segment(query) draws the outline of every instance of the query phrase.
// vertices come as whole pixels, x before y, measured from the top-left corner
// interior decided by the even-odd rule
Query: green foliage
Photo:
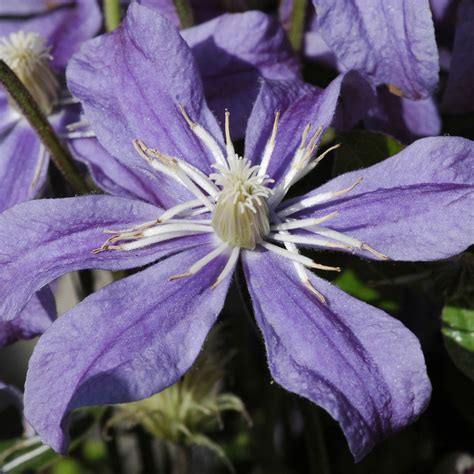
[[[442,331],[446,348],[450,356],[457,367],[474,381],[474,310],[449,306],[444,308],[442,316],[443,326]]]
[[[380,162],[402,150],[404,146],[394,138],[388,135],[381,133],[362,130],[357,130],[353,131],[337,133],[336,142],[342,145],[336,152],[333,171],[334,176],[370,166]]]

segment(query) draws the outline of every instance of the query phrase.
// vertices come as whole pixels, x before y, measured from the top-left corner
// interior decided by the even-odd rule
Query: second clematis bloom
[[[57,131],[65,131],[65,124],[73,119],[67,112],[68,99],[64,97],[63,86],[65,69],[67,62],[83,41],[92,37],[98,32],[101,24],[101,16],[96,0],[78,0],[73,2],[32,0],[28,2],[17,2],[5,0],[0,7],[0,57],[18,76]],[[0,212],[18,203],[34,198],[42,188],[46,178],[49,159],[45,149],[36,133],[18,110],[3,88],[0,89]]]
[[[63,454],[69,448],[68,421],[71,410],[86,406],[127,402],[149,397],[176,382],[192,365],[221,309],[238,259],[242,262],[257,321],[264,337],[271,374],[281,386],[322,406],[340,423],[356,460],[363,458],[379,440],[414,421],[428,404],[431,389],[418,340],[403,325],[380,310],[354,299],[309,270],[338,271],[300,254],[299,246],[348,252],[372,259],[431,260],[457,254],[472,242],[473,142],[455,138],[422,139],[396,156],[371,168],[343,175],[304,196],[286,200],[287,190],[316,167],[321,157],[315,157],[320,138],[333,119],[344,75],[338,78],[323,92],[296,82],[263,82],[248,123],[244,157],[238,156],[232,144],[228,113],[224,120],[224,134],[205,102],[202,84],[192,53],[173,25],[144,8],[133,4],[121,28],[87,43],[69,65],[68,78],[70,89],[83,102],[85,114],[103,147],[118,161],[117,178],[128,184],[129,197],[95,196],[24,203],[0,215],[0,316],[7,321],[20,311],[34,292],[63,273],[83,268],[123,269],[152,264],[140,272],[112,284],[89,297],[51,325],[38,344],[30,362],[25,395],[26,416],[45,442]]]

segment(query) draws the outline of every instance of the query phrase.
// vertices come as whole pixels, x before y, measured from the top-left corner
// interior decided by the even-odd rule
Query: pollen
[[[217,164],[213,166],[220,172],[210,176],[220,189],[212,218],[212,225],[219,238],[230,245],[253,250],[270,232],[268,199],[273,191],[265,185],[272,181],[267,176],[259,174],[260,166],[254,166],[246,159],[234,154],[227,157],[228,168]]]
[[[41,110],[46,114],[50,114],[59,95],[60,89],[59,83],[53,71],[51,64],[52,57],[50,53],[51,49],[47,44],[46,39],[35,33],[20,30],[7,36],[0,38],[0,58],[12,69],[28,90],[38,104]]]

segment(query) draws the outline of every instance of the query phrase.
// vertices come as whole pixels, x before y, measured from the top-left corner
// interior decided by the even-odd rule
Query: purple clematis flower
[[[407,144],[421,137],[438,135],[441,130],[441,122],[436,104],[431,96],[435,90],[438,82],[439,65],[433,25],[428,0],[420,2],[399,1],[381,2],[375,0],[339,1],[314,0],[313,5],[308,5],[307,24],[304,41],[304,51],[306,57],[342,72],[353,69],[357,70],[377,87],[377,99],[367,112],[365,124],[369,129],[378,130],[389,133]],[[293,0],[283,0],[280,5],[280,17],[283,24],[288,24],[294,4]]]
[[[176,382],[193,363],[223,304],[238,258],[242,261],[258,324],[265,340],[271,374],[280,385],[321,405],[341,424],[355,458],[360,459],[383,437],[414,421],[427,405],[431,389],[418,341],[403,325],[380,310],[354,299],[307,269],[334,270],[300,254],[297,246],[346,251],[371,259],[429,260],[448,257],[465,249],[472,241],[472,142],[452,137],[421,140],[391,159],[370,168],[341,176],[303,197],[284,200],[288,190],[320,162],[314,156],[322,134],[332,121],[344,76],[337,78],[324,92],[296,82],[264,81],[248,122],[244,158],[236,155],[230,135],[229,114],[225,115],[225,137],[207,105],[198,69],[189,47],[169,22],[140,6],[132,5],[121,28],[86,43],[70,64],[67,77],[73,94],[82,100],[86,115],[103,146],[128,173],[132,198],[101,196],[33,201],[15,207],[0,215],[0,315],[5,321],[15,316],[38,289],[63,273],[83,268],[123,269],[154,264],[93,294],[52,324],[40,340],[31,359],[25,393],[26,416],[45,442],[61,453],[68,451],[68,419],[72,410],[85,406],[125,402],[148,397]]]
[[[61,96],[61,76],[64,72],[67,61],[83,41],[92,37],[98,32],[101,24],[101,16],[96,0],[78,0],[74,2],[31,0],[24,2],[4,0],[0,8],[0,56],[15,72],[22,81],[56,129],[61,131],[66,120],[71,120],[62,106],[64,102]],[[44,184],[49,160],[45,150],[35,132],[10,101],[5,91],[0,89],[0,212],[15,204],[35,197]]]
[[[223,116],[226,110],[232,110],[231,125],[234,139],[244,138],[246,124],[259,90],[261,77],[272,80],[292,80],[301,78],[298,62],[283,30],[278,21],[261,12],[253,11],[240,14],[225,14],[200,25],[180,31],[182,36],[190,47],[202,77],[206,99],[212,112],[217,116]],[[131,177],[129,172],[104,150],[97,140],[91,140],[88,135],[90,131],[85,128],[84,132],[78,131],[72,146],[76,157],[87,165],[97,185],[105,191],[116,195],[129,196],[133,182],[142,189],[138,195],[145,198],[153,187],[152,183],[146,184],[144,190],[142,184],[147,181],[147,177]],[[167,11],[166,6],[169,2],[146,2],[160,14]],[[361,100],[366,101],[367,92],[360,94]],[[174,11],[174,4],[169,7]]]

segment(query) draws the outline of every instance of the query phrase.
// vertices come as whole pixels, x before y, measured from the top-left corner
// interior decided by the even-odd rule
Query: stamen
[[[270,138],[267,143],[265,147],[261,161],[260,166],[258,173],[259,176],[263,176],[266,174],[270,161],[275,146],[277,133],[279,124],[280,112],[276,111],[272,132]]]
[[[227,276],[233,269],[239,257],[240,251],[239,247],[234,247],[228,260],[222,271],[219,275],[216,280],[210,288],[215,289]]]
[[[318,269],[336,271],[340,271],[339,267],[329,267],[319,264],[315,262],[311,259],[300,254],[296,252],[289,250],[283,248],[265,241],[263,241],[259,244],[264,248],[292,261],[298,263],[307,267]]]
[[[186,111],[183,105],[179,105],[179,108],[183,116],[190,128],[193,132],[207,147],[213,156],[216,162],[224,166],[228,166],[226,160],[218,144],[215,140],[213,136],[197,123],[192,121]]]
[[[225,243],[221,244],[212,251],[200,259],[189,268],[189,270],[181,274],[178,274],[170,277],[169,280],[172,281],[186,277],[191,276],[196,273],[213,260],[223,253],[227,249],[229,248],[228,244]]]
[[[329,201],[337,197],[343,196],[351,191],[363,181],[363,179],[361,176],[354,184],[347,188],[339,191],[333,192],[328,192],[317,194],[313,196],[305,198],[302,198],[292,202],[291,204],[278,211],[278,216],[283,218],[301,211],[305,209],[310,208],[318,204]]]
[[[172,232],[162,235],[155,236],[147,238],[140,239],[118,245],[109,245],[110,239],[104,243],[101,247],[93,250],[92,253],[95,254],[110,250],[124,251],[128,251],[135,250],[149,246],[158,243],[176,238],[184,237],[189,236],[194,234],[183,230],[182,232]]]
[[[350,246],[312,237],[303,236],[299,235],[285,234],[277,233],[279,234],[269,234],[269,238],[273,240],[284,242],[290,242],[302,245],[312,245],[322,247],[341,249],[345,249],[350,250],[351,248]]]
[[[83,131],[73,131],[60,134],[61,137],[70,140],[88,138],[95,138],[97,137],[94,131],[90,130],[87,130]]]
[[[47,151],[43,143],[40,143],[40,145],[38,157],[38,161],[36,166],[34,175],[32,181],[30,185],[30,191],[32,191],[36,188],[44,163],[45,160],[47,156]]]
[[[235,151],[233,143],[231,138],[230,131],[230,112],[226,110],[225,113],[225,132],[226,144],[227,156],[230,157],[235,155]]]
[[[166,211],[159,217],[158,222],[163,223],[175,216],[183,213],[184,212],[189,211],[194,208],[201,207],[201,202],[198,198],[193,200],[187,201],[174,206]],[[208,212],[207,207],[203,211]]]
[[[66,125],[66,129],[69,131],[75,131],[83,128],[87,128],[90,126],[90,122],[88,120],[84,119]]]
[[[198,190],[197,194],[195,190],[194,182],[211,196],[215,196],[219,190],[214,184],[202,171],[180,159],[166,155],[156,150],[147,147],[142,140],[134,139],[134,145],[139,152],[141,156],[145,158],[154,168],[160,170],[154,165],[157,163],[155,159],[159,160],[175,174],[171,174],[173,177],[178,178],[189,190],[189,182],[188,178],[192,179],[191,191],[199,198],[198,192],[201,196],[202,193]]]
[[[383,260],[387,260],[390,258],[385,255],[377,251],[371,247],[359,240],[336,230],[317,225],[313,225],[308,230],[311,232],[331,238],[347,245],[351,248],[356,248],[368,251],[377,257]]]
[[[142,233],[138,236],[149,237],[156,235],[164,234],[169,232],[180,231],[187,231],[197,233],[212,233],[214,229],[210,226],[201,225],[197,224],[191,224],[184,222],[177,222],[170,224],[160,224],[155,227],[149,228],[141,232]]]
[[[335,211],[327,215],[319,218],[311,218],[295,220],[277,224],[271,226],[271,230],[279,230],[277,231],[296,229],[310,227],[319,224],[328,220],[338,215],[338,211]]]
[[[47,40],[41,36],[33,32],[27,33],[21,30],[0,39],[0,57],[15,73],[31,94],[43,112],[48,115],[52,112],[54,106],[58,99],[60,90],[60,85],[53,71],[51,64],[52,57],[50,53],[51,49],[47,44]],[[12,106],[16,108],[16,104],[12,102]]]

